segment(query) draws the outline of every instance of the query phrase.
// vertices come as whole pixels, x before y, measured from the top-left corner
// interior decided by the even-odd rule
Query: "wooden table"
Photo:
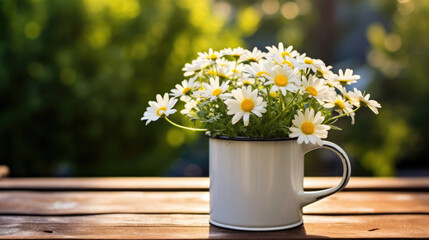
[[[347,188],[343,191],[304,208],[304,225],[290,230],[271,232],[249,232],[228,230],[212,226],[208,222],[209,207],[208,178],[79,178],[57,179],[42,178],[26,179],[2,178],[0,182],[0,238],[15,239],[62,239],[66,238],[91,239],[202,239],[210,238],[223,239],[267,239],[360,238],[429,238],[429,178],[352,178]],[[339,180],[335,178],[306,178],[304,182],[307,190],[314,190],[336,185]]]

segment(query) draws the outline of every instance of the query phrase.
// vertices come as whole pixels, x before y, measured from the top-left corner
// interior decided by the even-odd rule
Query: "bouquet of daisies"
[[[322,144],[321,139],[326,138],[330,129],[340,129],[333,125],[337,119],[344,117],[350,118],[353,125],[355,118],[355,112],[362,107],[367,107],[377,114],[381,104],[374,100],[370,100],[370,94],[363,93],[355,88],[351,91],[345,87],[357,82],[361,76],[354,75],[352,69],[339,70],[338,74],[331,71],[332,67],[327,65],[320,59],[314,59],[299,53],[290,46],[286,48],[280,42],[278,46],[266,47],[269,52],[263,52],[255,48],[251,51],[239,47],[234,49],[228,48],[217,52],[211,49],[207,52],[198,54],[198,58],[187,64],[183,68],[185,79],[167,94],[156,96],[156,101],[149,101],[149,105],[141,120],[146,120],[146,124],[163,118],[175,126],[193,131],[205,131],[212,137],[220,136],[233,137],[264,138],[297,138],[298,143],[314,143]],[[175,106],[179,99],[183,104],[183,109],[179,112],[184,115],[191,121],[192,127],[181,126],[167,117],[176,112]]]

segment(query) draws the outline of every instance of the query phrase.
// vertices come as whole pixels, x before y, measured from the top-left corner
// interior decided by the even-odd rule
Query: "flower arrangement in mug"
[[[366,94],[355,88],[351,91],[346,90],[346,86],[357,82],[361,76],[354,75],[352,69],[339,70],[338,74],[331,71],[332,67],[327,65],[321,60],[311,58],[294,50],[292,46],[286,48],[280,42],[278,46],[267,47],[268,52],[263,52],[255,48],[251,51],[239,47],[234,49],[228,48],[217,52],[211,49],[207,52],[198,54],[198,58],[187,64],[183,68],[185,79],[172,90],[170,94],[166,93],[162,96],[158,94],[155,101],[149,101],[149,106],[141,119],[146,121],[146,125],[151,122],[163,118],[175,126],[193,131],[207,131],[210,136],[242,137],[257,138],[297,138],[298,143],[312,143],[323,144],[321,139],[326,138],[330,129],[341,130],[333,125],[339,118],[349,117],[354,125],[355,112],[362,107],[367,107],[376,114],[381,106],[376,100],[370,100],[370,94]],[[184,108],[180,112],[193,122],[194,127],[185,127],[170,120],[168,116],[176,112],[175,105],[179,99],[184,102]]]

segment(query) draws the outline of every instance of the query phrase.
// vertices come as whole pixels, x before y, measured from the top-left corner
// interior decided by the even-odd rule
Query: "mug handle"
[[[341,182],[337,186],[327,189],[316,191],[302,191],[300,195],[301,207],[303,207],[311,203],[315,202],[331,195],[343,189],[347,184],[351,176],[351,165],[349,159],[347,155],[343,149],[337,145],[331,142],[327,141],[322,141],[324,145],[320,146],[316,144],[303,144],[303,153],[305,154],[313,150],[323,148],[328,149],[332,151],[337,154],[337,156],[341,159],[343,166],[343,174]]]

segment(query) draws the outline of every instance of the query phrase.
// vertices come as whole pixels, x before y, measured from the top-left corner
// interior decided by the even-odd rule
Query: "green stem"
[[[194,128],[186,127],[175,123],[168,118],[164,115],[164,117],[167,121],[168,122],[174,126],[187,130],[194,131],[208,131],[208,129],[204,129]]]
[[[288,104],[285,108],[286,111],[295,100],[299,94],[300,90],[298,88],[298,90],[293,98]]]
[[[202,80],[201,75],[199,75],[199,79],[201,87],[202,88],[203,88],[203,84]]]

